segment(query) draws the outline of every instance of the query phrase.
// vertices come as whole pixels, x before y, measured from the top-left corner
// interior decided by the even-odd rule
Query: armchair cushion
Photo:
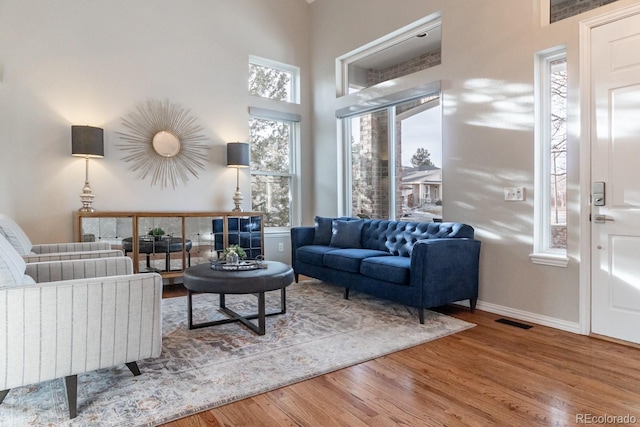
[[[92,251],[72,252],[50,253],[36,254],[22,255],[23,259],[28,263],[38,262],[55,261],[101,258],[114,257],[120,257],[124,255],[121,250],[109,249],[111,250],[98,250]]]
[[[4,236],[0,235],[0,288],[10,287],[22,284],[25,273],[26,264],[22,257],[17,253],[13,247]]]
[[[65,243],[39,244],[33,245],[31,248],[32,253],[39,254],[64,253],[73,252],[102,251],[111,249],[111,244],[106,242],[76,242],[74,243]]]
[[[133,265],[130,257],[121,256],[121,257],[91,259],[81,260],[59,261],[32,263],[27,264],[25,273],[37,283],[90,278],[133,274]]]

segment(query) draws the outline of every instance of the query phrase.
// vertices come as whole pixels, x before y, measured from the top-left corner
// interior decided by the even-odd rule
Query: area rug
[[[470,328],[473,324],[437,313],[425,311],[425,325],[419,324],[417,310],[353,292],[348,300],[342,299],[342,289],[316,281],[307,281],[287,287],[287,313],[267,318],[265,336],[258,336],[237,322],[189,331],[186,325],[187,297],[163,299],[163,348],[161,357],[138,362],[143,375],[134,377],[125,366],[100,370],[78,376],[78,418],[69,420],[63,379],[12,389],[0,406],[0,426],[66,425],[71,426],[144,426],[164,423],[215,407],[369,360]],[[226,317],[217,310],[218,296],[210,294],[200,294],[193,297],[194,323]],[[241,313],[256,313],[256,296],[228,296],[227,306]],[[267,312],[279,310],[280,291],[267,294]]]

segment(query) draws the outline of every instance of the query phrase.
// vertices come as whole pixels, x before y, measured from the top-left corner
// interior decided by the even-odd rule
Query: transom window
[[[267,59],[254,56],[250,56],[249,63],[249,94],[277,101],[299,103],[299,68],[290,65]]]

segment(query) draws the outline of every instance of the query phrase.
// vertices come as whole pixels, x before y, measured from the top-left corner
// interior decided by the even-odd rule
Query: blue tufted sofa
[[[423,309],[469,299],[471,311],[474,311],[478,295],[478,279],[480,242],[474,239],[474,227],[460,223],[429,223],[347,218],[332,218],[316,217],[315,227],[295,227],[291,229],[292,261],[296,283],[301,274],[344,287],[344,297],[348,298],[350,289],[363,292],[409,306],[418,308],[420,324],[425,322]]]

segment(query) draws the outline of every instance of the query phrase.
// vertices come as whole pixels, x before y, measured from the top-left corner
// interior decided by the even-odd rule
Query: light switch
[[[505,187],[504,190],[504,200],[507,201],[523,201],[524,199],[524,187]]]

